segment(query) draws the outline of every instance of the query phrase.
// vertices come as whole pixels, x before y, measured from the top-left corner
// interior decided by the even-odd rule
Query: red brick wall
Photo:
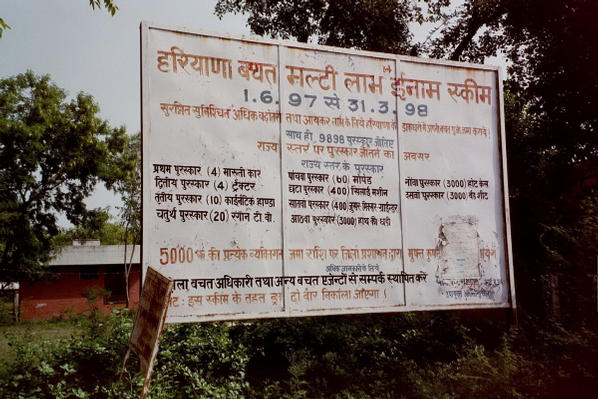
[[[90,280],[81,280],[79,274],[79,266],[54,267],[58,274],[58,279],[33,283],[21,282],[20,287],[20,320],[46,319],[66,315],[73,313],[80,313],[90,309],[90,305],[82,293],[94,286],[104,289],[104,266],[99,266],[98,279]],[[140,292],[140,265],[134,265],[131,271],[129,286],[130,307],[138,307]],[[98,297],[95,303],[99,310],[108,314],[114,306],[124,306],[124,304],[112,304],[104,303],[104,297]]]

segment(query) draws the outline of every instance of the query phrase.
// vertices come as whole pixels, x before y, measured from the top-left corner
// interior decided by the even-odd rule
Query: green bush
[[[14,321],[13,306],[14,296],[13,292],[0,290],[0,325],[6,325],[11,323]]]
[[[0,398],[83,398],[102,397],[102,382],[114,380],[118,373],[132,324],[130,317],[117,313],[107,317],[100,317],[73,319],[80,332],[69,337],[55,339],[34,337],[26,335],[14,335],[6,337],[15,354],[14,360],[6,366],[7,376],[0,381]]]
[[[420,398],[523,398],[596,397],[598,382],[598,335],[589,330],[568,331],[559,324],[541,325],[530,324],[513,331],[498,322],[461,319],[456,313],[435,312],[398,314],[264,320],[248,322],[169,325],[164,331],[148,397],[154,399],[179,398]],[[132,359],[121,382],[119,376],[132,324],[132,316],[124,311],[105,316],[92,312],[88,316],[74,320],[79,332],[65,338],[28,340],[22,336],[8,337],[16,356],[5,367],[5,376],[0,378],[0,398],[138,398],[143,382],[136,359]]]

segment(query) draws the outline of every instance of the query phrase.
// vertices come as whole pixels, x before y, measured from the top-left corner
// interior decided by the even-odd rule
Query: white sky
[[[105,10],[92,10],[87,0],[0,0],[0,15],[12,29],[5,31],[0,42],[0,75],[6,77],[31,69],[37,73],[50,74],[54,82],[72,95],[84,91],[94,96],[100,106],[102,118],[109,120],[112,125],[126,125],[128,131],[132,133],[140,129],[139,56],[139,22],[145,20],[223,33],[250,34],[243,17],[230,16],[221,21],[212,13],[216,0],[116,0],[120,10],[113,17]]]
[[[119,10],[113,17],[103,9],[94,11],[86,0],[0,0],[0,16],[12,29],[5,30],[0,41],[0,78],[12,76],[30,69],[39,74],[50,74],[53,82],[73,96],[82,91],[92,95],[100,107],[100,117],[109,121],[112,126],[125,125],[129,133],[140,131],[139,25],[142,20],[222,33],[249,34],[249,29],[245,26],[246,17],[229,15],[220,21],[213,13],[216,0],[116,0]],[[111,206],[112,213],[116,214],[117,198],[102,187],[98,187],[94,196],[87,201],[90,208]],[[66,225],[66,220],[61,218],[59,223]]]

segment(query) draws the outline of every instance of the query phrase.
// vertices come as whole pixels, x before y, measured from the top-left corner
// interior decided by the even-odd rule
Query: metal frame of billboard
[[[201,252],[202,260],[207,260],[198,266],[189,261],[192,266],[185,269],[181,267],[173,267],[171,263],[161,267],[159,263],[164,259],[159,256],[157,250],[151,247],[156,247],[155,242],[150,243],[151,237],[155,237],[156,233],[172,227],[174,223],[165,222],[169,214],[176,217],[176,207],[174,207],[174,214],[173,209],[157,209],[154,199],[157,190],[151,190],[159,184],[157,179],[164,179],[165,185],[176,181],[180,183],[178,169],[176,175],[177,179],[173,171],[170,175],[172,178],[165,177],[174,166],[187,168],[189,165],[176,165],[175,162],[178,155],[170,156],[169,162],[162,163],[164,160],[155,158],[153,153],[150,150],[151,147],[154,152],[157,148],[170,148],[168,140],[152,144],[154,147],[150,146],[150,136],[152,141],[157,134],[156,131],[160,129],[160,122],[158,118],[165,119],[175,115],[184,117],[177,119],[182,121],[180,127],[169,130],[169,133],[180,130],[182,132],[187,131],[194,122],[194,126],[202,126],[200,130],[208,129],[204,125],[197,125],[200,123],[215,123],[211,126],[219,126],[213,121],[216,117],[213,117],[209,113],[224,112],[224,106],[229,107],[229,111],[232,109],[234,113],[244,107],[238,107],[240,105],[247,105],[242,103],[242,100],[237,99],[236,105],[233,101],[224,104],[216,104],[216,108],[202,115],[202,110],[199,104],[202,100],[193,100],[198,98],[198,92],[206,95],[208,98],[201,104],[206,109],[209,104],[213,106],[215,103],[210,103],[214,97],[209,98],[212,94],[217,94],[204,89],[207,87],[214,85],[211,89],[219,89],[214,80],[204,79],[207,77],[203,73],[196,73],[191,81],[190,74],[185,68],[188,67],[191,72],[201,70],[195,69],[206,57],[212,60],[223,60],[225,56],[234,57],[237,56],[235,67],[229,69],[229,75],[233,75],[239,68],[238,72],[243,65],[249,65],[249,64],[243,64],[244,60],[240,59],[248,54],[258,54],[257,58],[270,56],[271,65],[276,65],[274,76],[276,76],[276,82],[268,87],[274,86],[278,92],[268,90],[264,98],[265,90],[261,92],[262,97],[248,93],[253,90],[253,87],[247,86],[247,83],[243,82],[248,89],[243,89],[245,100],[250,106],[261,101],[265,103],[259,105],[268,105],[273,103],[272,96],[279,98],[278,111],[272,109],[272,107],[265,107],[260,113],[264,113],[266,120],[271,117],[274,118],[273,113],[278,113],[278,128],[276,128],[276,123],[271,123],[269,126],[274,134],[278,134],[277,148],[280,148],[280,152],[277,151],[280,163],[280,174],[273,177],[280,179],[280,197],[276,197],[280,210],[281,253],[274,253],[275,263],[279,260],[281,261],[281,272],[278,277],[283,279],[278,281],[282,292],[282,297],[277,297],[278,302],[262,311],[248,311],[252,306],[245,306],[240,311],[226,311],[218,312],[217,308],[211,305],[217,305],[220,299],[220,305],[224,304],[224,296],[218,297],[218,290],[211,289],[213,297],[209,298],[209,295],[200,295],[182,296],[182,301],[177,304],[176,301],[171,303],[167,322],[192,322],[192,321],[234,320],[234,319],[266,318],[266,317],[299,317],[308,315],[346,314],[346,313],[373,313],[373,312],[419,311],[419,310],[435,310],[435,309],[479,309],[480,308],[509,308],[516,309],[515,289],[512,262],[511,238],[510,239],[509,202],[508,203],[507,168],[506,168],[506,147],[505,142],[504,111],[503,111],[502,79],[500,68],[459,62],[415,58],[406,56],[328,47],[328,46],[295,43],[295,42],[270,40],[261,38],[215,34],[191,30],[179,27],[171,27],[143,21],[141,26],[142,157],[143,157],[143,244],[142,244],[142,269],[144,270],[149,266],[160,268],[163,273],[169,274],[175,281],[175,295],[177,290],[177,282],[179,283],[179,290],[187,292],[194,290],[189,288],[190,281],[192,286],[195,285],[196,290],[198,285],[203,283],[204,287],[199,288],[205,290],[211,286],[205,286],[206,282],[201,280],[208,280],[203,274],[207,266],[217,269],[222,268],[223,263],[220,260],[221,251],[226,251],[227,249],[218,249],[218,258],[207,258],[210,248],[202,247],[201,249],[191,248],[194,254],[190,256],[197,258]],[[479,269],[480,262],[476,266],[474,260],[473,263],[467,258],[461,259],[458,254],[453,253],[456,251],[452,248],[446,252],[451,252],[443,261],[446,264],[457,259],[458,262],[461,262],[462,267],[445,273],[453,273],[447,274],[446,280],[439,280],[439,270],[441,267],[437,263],[435,272],[437,281],[441,281],[439,284],[447,282],[454,285],[456,281],[461,281],[458,290],[448,291],[444,288],[432,287],[442,294],[440,303],[411,303],[407,300],[407,290],[414,292],[412,288],[409,288],[406,280],[423,279],[424,283],[431,283],[429,280],[426,281],[426,276],[431,276],[434,265],[427,269],[426,272],[414,272],[411,270],[412,273],[406,273],[407,277],[405,277],[405,267],[412,266],[407,259],[409,249],[409,257],[411,258],[411,263],[418,263],[423,251],[428,251],[428,263],[431,255],[433,259],[440,250],[438,249],[439,246],[445,250],[448,246],[443,247],[441,242],[431,249],[405,248],[405,221],[403,219],[405,208],[410,206],[402,193],[404,188],[402,187],[410,177],[401,176],[401,162],[403,161],[399,150],[402,144],[401,141],[406,139],[400,139],[403,133],[400,130],[405,128],[405,122],[399,119],[399,105],[400,101],[399,95],[394,94],[394,112],[395,113],[394,137],[395,137],[397,157],[393,156],[397,165],[396,173],[398,180],[398,198],[399,211],[398,215],[392,215],[398,219],[401,238],[401,247],[397,254],[394,266],[395,273],[382,272],[378,264],[375,265],[358,264],[358,265],[340,266],[346,269],[333,269],[337,266],[332,263],[326,267],[328,274],[319,276],[319,282],[329,278],[328,276],[341,276],[342,274],[345,274],[345,281],[340,285],[331,284],[337,288],[347,284],[347,275],[355,275],[356,267],[368,268],[378,266],[377,272],[388,280],[390,275],[399,288],[402,283],[403,303],[388,304],[379,306],[363,306],[364,301],[357,301],[357,305],[343,305],[343,298],[353,300],[355,298],[363,299],[363,292],[352,291],[340,291],[339,289],[334,295],[339,304],[338,306],[320,307],[319,309],[316,305],[303,309],[293,308],[293,303],[289,300],[289,289],[287,289],[289,281],[283,280],[290,268],[285,268],[290,263],[288,249],[285,248],[285,233],[289,235],[295,230],[285,229],[285,224],[291,224],[283,218],[288,215],[285,214],[285,204],[281,204],[286,186],[283,184],[284,173],[295,173],[295,168],[298,165],[296,162],[293,167],[284,169],[283,160],[291,152],[287,151],[287,155],[283,155],[284,137],[283,132],[289,135],[289,130],[282,129],[285,124],[285,114],[288,122],[289,103],[291,106],[299,101],[297,96],[299,91],[290,93],[287,97],[289,101],[283,101],[283,94],[285,83],[288,86],[288,83],[283,81],[283,67],[289,68],[289,62],[294,62],[293,65],[302,65],[302,67],[296,66],[297,69],[315,70],[314,65],[309,64],[310,60],[318,59],[322,61],[322,57],[329,57],[335,61],[329,61],[328,66],[332,65],[332,71],[338,75],[343,70],[337,67],[336,61],[339,64],[345,65],[345,69],[350,68],[352,64],[345,62],[348,60],[353,63],[361,62],[368,65],[391,60],[395,63],[392,65],[389,63],[388,70],[385,69],[389,80],[395,79],[395,83],[402,79],[403,83],[410,79],[404,78],[403,71],[415,71],[413,74],[418,75],[418,69],[425,72],[426,78],[418,81],[432,83],[440,83],[440,81],[434,81],[430,76],[437,76],[445,71],[451,76],[458,76],[464,84],[446,83],[455,90],[459,88],[467,88],[468,80],[475,77],[485,76],[487,86],[493,93],[491,98],[489,96],[487,102],[495,112],[490,123],[495,126],[488,127],[488,134],[481,127],[457,126],[444,125],[439,128],[450,131],[451,128],[453,129],[452,137],[466,137],[454,131],[468,130],[468,139],[473,136],[472,131],[478,131],[480,136],[491,136],[494,152],[486,155],[491,155],[493,158],[493,167],[496,167],[496,179],[493,181],[486,176],[486,180],[480,178],[481,185],[483,180],[487,188],[490,180],[490,186],[495,185],[495,197],[492,199],[494,207],[497,231],[492,232],[497,238],[493,244],[494,246],[485,248],[486,254],[490,253],[497,260],[492,265],[495,268],[501,269],[497,275],[493,271],[492,277],[483,281],[490,281],[490,283],[500,287],[494,291],[484,291],[484,293],[489,292],[487,295],[488,301],[463,300],[468,293],[473,293],[471,285],[479,285],[482,278],[471,272],[476,267]],[[481,234],[470,226],[477,226],[477,219],[473,217],[462,218],[455,220],[452,215],[444,215],[440,217],[437,214],[435,217],[439,219],[440,234],[461,234],[465,237],[476,237],[476,248],[468,248],[470,246],[464,239],[459,242],[459,247],[456,250],[463,249],[473,253],[474,250],[478,250]],[[214,274],[210,275],[212,283],[224,287],[226,292],[226,305],[236,300],[239,297],[233,297],[232,294],[238,290],[230,289],[227,292],[226,288],[239,288],[241,284],[245,284],[250,280],[241,281],[243,275],[238,274],[238,277],[232,277],[226,272],[220,274],[221,278],[214,278]],[[214,231],[206,230],[206,225],[210,223],[198,223],[191,228],[189,223],[178,227],[196,236],[202,235],[200,241],[214,239],[223,235],[221,230]],[[187,314],[176,314],[174,307],[184,302],[185,306],[194,302],[198,307],[212,306],[211,309],[202,309],[201,311]],[[210,56],[194,55],[193,51],[199,55],[199,51],[195,51],[203,46],[203,44],[193,44],[193,40],[204,40],[210,42],[208,46],[212,53]],[[175,249],[175,252],[183,248],[183,252],[189,248],[188,242],[178,242],[174,241],[164,244],[167,252]],[[184,163],[190,159],[190,155],[199,147],[186,151],[184,148],[193,146],[184,140],[184,134],[181,147],[177,147],[183,153],[181,157]],[[152,35],[165,35],[171,40],[167,46],[166,44],[162,47],[153,47],[155,38],[151,38]],[[231,93],[231,90],[237,90],[237,97],[241,98],[238,83],[227,86],[218,91],[217,95]],[[240,293],[240,301],[247,300],[255,302],[256,300],[256,293],[251,290]],[[455,107],[455,105],[447,102],[443,103],[441,109],[446,109],[443,116],[449,119],[453,118],[455,113],[451,114],[451,107]],[[248,248],[239,250],[239,246],[232,245],[228,250],[228,254],[234,257],[240,254],[239,251],[250,251]],[[320,88],[326,87],[321,83],[326,73],[325,64],[329,59],[324,59],[324,64],[321,64],[320,75],[315,78],[320,78]],[[159,170],[163,174],[154,173],[154,177],[150,170],[150,163],[154,165],[154,171],[158,170],[161,166],[156,169],[157,165],[169,166],[169,172],[166,173],[166,169]],[[313,228],[309,232],[299,236],[300,240],[309,240],[309,234],[317,235],[321,230]],[[350,136],[341,132],[344,130],[335,128],[328,129],[338,134],[338,138],[343,135],[343,140],[347,140],[349,137],[353,138],[359,136]],[[171,79],[179,78],[184,80],[174,85],[169,85],[168,81],[162,81],[161,78],[165,76]],[[387,239],[385,234],[380,234],[380,230],[378,229],[371,240],[373,241]],[[362,75],[363,70],[351,70],[350,72],[345,72],[345,76],[351,77]],[[293,276],[293,286],[297,278],[305,279],[307,269],[303,269],[303,273],[295,273]],[[415,123],[407,123],[407,127],[415,129],[415,124],[427,125],[417,120],[408,120]],[[374,89],[371,93],[373,96],[363,97],[366,101],[371,98],[376,98],[376,93],[373,93],[376,90],[376,83],[372,80]],[[364,113],[370,111],[365,109],[364,100],[357,99],[357,106],[362,106]],[[236,267],[243,263],[241,260],[247,259],[247,252],[244,253],[245,258],[239,257],[234,265]],[[153,99],[156,92],[164,89],[166,94],[161,93],[161,99]],[[194,50],[185,54],[180,43],[185,43],[185,51],[187,47],[192,47]],[[168,64],[170,75],[163,68],[166,64],[164,63],[172,58],[172,65]],[[373,127],[377,123],[377,126],[387,126],[380,124],[388,122],[373,121],[371,117],[369,119]],[[184,191],[161,192],[162,194],[180,193],[179,195],[186,195],[186,187]],[[194,174],[201,169],[197,163],[190,168],[196,168],[194,173],[192,169],[189,170],[190,174]],[[241,241],[243,237],[228,237],[226,239],[233,242]],[[467,115],[472,114],[475,120],[477,110],[466,110]],[[195,214],[188,214],[191,217],[202,218],[206,216],[196,212]],[[332,298],[329,292],[324,292],[326,287],[321,290],[321,296],[328,294],[328,299]],[[368,251],[367,249],[351,247],[351,250],[357,250],[357,256],[359,256],[359,250]],[[502,299],[494,302],[490,300],[494,294]],[[189,89],[191,83],[200,85],[196,89]],[[306,97],[316,97],[315,94],[300,93]],[[443,183],[446,182],[452,183],[454,181],[450,179],[440,179]],[[276,48],[275,57],[267,51]],[[388,183],[388,181],[384,181],[384,176],[379,178],[377,182]],[[269,300],[264,296],[260,296],[256,301]],[[179,208],[179,219],[175,223],[179,223],[181,216],[185,217]],[[180,59],[175,58],[181,54],[185,57],[183,63]],[[219,71],[226,78],[232,81],[231,76],[225,76],[226,72]],[[334,274],[331,272],[345,270],[347,273]],[[236,49],[238,53],[227,53],[231,48]],[[226,143],[219,142],[220,148],[226,148]],[[249,127],[248,130],[260,130],[263,124],[259,128]],[[246,168],[250,169],[247,165],[242,165],[241,169],[236,166],[237,170]],[[242,228],[242,223],[237,223],[234,228]],[[265,154],[259,154],[255,158],[260,160]],[[479,202],[475,202],[475,206],[485,209],[484,205],[477,205]],[[469,105],[469,97],[466,93],[464,98]],[[257,280],[251,277],[252,288]],[[379,102],[393,105],[390,101],[378,101]],[[438,119],[433,128],[438,130]],[[304,292],[299,290],[299,296],[304,297]],[[194,69],[190,67],[189,58],[194,65]],[[341,246],[337,246],[336,249],[328,249],[330,251],[339,250]],[[267,280],[259,280],[261,284],[265,284]],[[174,119],[167,120],[172,126]],[[453,94],[450,95],[456,103],[457,101]],[[342,151],[348,151],[348,147],[343,147]],[[268,168],[260,169],[260,172],[269,170]],[[157,213],[162,213],[162,217],[156,217]],[[417,104],[414,105],[414,114],[417,109]],[[262,255],[259,252],[255,252],[257,257]],[[471,157],[475,158],[475,148]],[[376,295],[381,295],[382,291],[380,289]],[[452,293],[456,296],[452,297],[446,295]],[[488,145],[484,144],[484,148],[487,151]],[[302,115],[307,117],[314,117],[313,115]],[[316,121],[310,127],[316,127]],[[297,173],[304,174],[305,169]],[[384,289],[384,296],[386,297],[387,291]],[[260,265],[259,260],[253,263]],[[467,181],[463,179],[463,183],[467,185]],[[296,73],[291,68],[290,73]],[[196,113],[196,119],[191,112]],[[239,148],[249,148],[246,145]],[[490,188],[490,196],[492,194],[492,187]],[[445,226],[445,231],[442,231],[442,226]],[[433,292],[429,287],[427,292]],[[375,290],[370,290],[373,296]],[[230,121],[224,120],[223,123],[228,123]],[[341,101],[347,100],[346,98],[341,98]],[[247,117],[246,120],[249,121],[251,116]],[[257,251],[257,244],[253,250]],[[420,297],[425,298],[425,295],[421,294]],[[250,99],[251,95],[257,98]],[[188,119],[183,120],[186,114]],[[414,256],[412,256],[411,250],[413,249]],[[264,65],[268,64],[262,59]],[[483,239],[489,237],[488,233]],[[195,276],[203,278],[194,279]],[[418,158],[420,153],[415,153]],[[307,275],[311,274],[314,278],[313,273],[307,273]],[[178,64],[179,70],[175,70]],[[399,76],[398,71],[401,70],[401,74]],[[411,79],[414,83],[417,79]],[[195,188],[201,189],[201,185]],[[233,248],[237,248],[233,254]],[[380,94],[382,94],[382,89],[380,88]],[[234,270],[233,268],[223,270]],[[317,135],[319,132],[312,132]],[[228,183],[221,180],[221,183]],[[486,199],[489,196],[486,192]],[[409,108],[405,112],[412,110]],[[221,132],[223,136],[226,132]],[[414,154],[414,152],[409,152],[409,154]],[[448,199],[449,192],[446,193]],[[423,261],[419,263],[425,265]],[[402,272],[403,276],[398,276]],[[358,282],[356,286],[361,286]],[[159,54],[154,51],[157,49]],[[219,110],[218,105],[222,106]],[[231,225],[227,228],[232,229]],[[258,72],[250,70],[249,72]],[[371,112],[374,113],[374,107]],[[487,115],[489,111],[485,110]],[[286,147],[287,149],[295,147]],[[202,197],[194,194],[196,197]],[[258,280],[263,277],[257,277]],[[335,67],[339,72],[335,71]],[[488,76],[493,75],[489,79]],[[380,83],[383,81],[381,77]],[[233,83],[226,81],[225,83]],[[432,97],[434,93],[432,89]],[[477,100],[477,92],[476,92],[476,100]],[[450,133],[446,136],[450,137]],[[249,274],[245,275],[249,278]],[[260,62],[255,62],[256,65]],[[436,86],[437,91],[439,86]],[[403,123],[402,128],[400,123]],[[173,138],[172,141],[177,141]],[[229,140],[229,143],[234,140]],[[205,165],[200,165],[205,168]],[[232,166],[229,169],[234,169]],[[231,191],[228,194],[233,194]],[[388,206],[388,201],[385,206]],[[363,283],[367,280],[362,280]],[[460,292],[457,298],[457,293]],[[318,95],[323,94],[319,92]],[[439,180],[439,179],[432,179],[432,180]],[[172,202],[172,195],[170,196]],[[287,205],[287,212],[289,209]],[[210,222],[213,223],[212,218]],[[181,72],[182,69],[185,73]],[[345,248],[343,245],[342,250]],[[238,283],[239,285],[233,286]],[[212,205],[216,209],[215,205]],[[350,274],[348,272],[352,270]]]

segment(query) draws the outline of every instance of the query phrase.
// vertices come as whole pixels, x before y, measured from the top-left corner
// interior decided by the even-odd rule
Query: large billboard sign
[[[222,36],[142,23],[143,202],[143,268],[154,267],[175,280],[167,322],[444,309],[515,307],[510,252],[501,80],[496,67],[433,60],[253,38]]]

